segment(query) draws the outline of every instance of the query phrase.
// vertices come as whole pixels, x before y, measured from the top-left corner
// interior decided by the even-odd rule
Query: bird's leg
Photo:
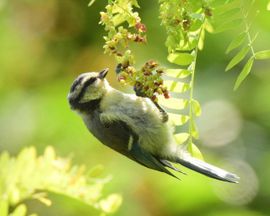
[[[162,122],[164,123],[168,121],[168,115],[164,109],[161,108],[163,107],[160,107],[158,103],[154,101],[151,97],[147,96],[143,90],[142,91],[142,86],[141,84],[137,82],[134,86],[134,90],[136,94],[136,96],[142,97],[146,97],[150,99],[159,110],[161,114]]]
[[[156,102],[153,101],[153,102],[155,105],[159,110],[161,114],[162,120],[163,123],[167,122],[169,117],[168,116],[167,112]]]

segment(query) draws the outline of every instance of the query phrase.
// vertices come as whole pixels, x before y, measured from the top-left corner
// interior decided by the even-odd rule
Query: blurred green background
[[[204,49],[199,55],[196,78],[195,95],[202,105],[202,115],[198,120],[200,139],[197,143],[204,155],[206,160],[240,174],[241,181],[239,185],[228,184],[210,179],[183,168],[189,174],[180,176],[181,182],[164,174],[149,170],[116,153],[100,144],[87,130],[78,115],[70,110],[66,99],[71,83],[78,74],[88,71],[98,71],[109,66],[111,73],[107,76],[113,86],[119,88],[114,72],[115,62],[111,57],[103,54],[103,28],[98,25],[100,12],[108,1],[97,1],[91,8],[87,7],[88,0],[52,0],[48,1],[34,0],[0,0],[0,151],[6,150],[15,156],[23,147],[33,145],[41,154],[47,145],[52,145],[60,156],[72,156],[74,162],[86,164],[90,168],[97,164],[104,164],[106,172],[114,177],[105,189],[105,193],[118,192],[123,195],[123,204],[115,215],[124,216],[142,215],[147,216],[181,215],[224,216],[258,216],[270,214],[270,144],[270,61],[256,62],[251,74],[237,92],[233,92],[233,85],[241,66],[225,74],[224,69],[231,56],[225,56],[225,48],[236,34],[232,31],[221,34],[207,35]],[[165,67],[167,50],[164,46],[166,36],[158,18],[158,1],[139,1],[141,7],[139,11],[148,29],[148,44],[136,49],[138,65],[149,59],[158,59]],[[88,207],[78,202],[52,194],[53,205],[48,208],[35,201],[27,202],[31,210],[43,216],[63,216],[88,215]],[[260,33],[254,45],[256,50],[270,49],[270,13],[267,9],[268,0],[256,1],[252,12],[261,11],[252,21],[252,31]]]

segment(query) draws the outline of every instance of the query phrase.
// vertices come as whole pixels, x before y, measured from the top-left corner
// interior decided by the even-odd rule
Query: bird
[[[80,74],[73,82],[67,97],[71,109],[77,112],[80,116],[88,129],[101,143],[134,161],[148,168],[165,173],[174,177],[178,178],[171,170],[184,173],[177,168],[176,169],[175,164],[179,164],[209,177],[227,182],[238,183],[239,179],[237,175],[195,158],[186,150],[176,143],[173,134],[173,128],[168,121],[164,121],[164,115],[160,110],[149,98],[137,96],[136,94],[127,94],[112,87],[110,85],[105,77],[110,69],[106,68],[99,72],[88,72]]]

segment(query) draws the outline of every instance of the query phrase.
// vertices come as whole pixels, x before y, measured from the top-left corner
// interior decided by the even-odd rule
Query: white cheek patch
[[[97,99],[101,97],[101,93],[98,89],[94,88],[88,88],[84,95],[81,99],[80,101],[81,103],[88,102],[92,100],[93,100]]]
[[[76,99],[74,98],[78,97],[79,93],[80,94],[82,87],[81,85],[77,86],[76,86],[75,90],[73,92],[69,92],[68,97],[70,99]]]
[[[98,79],[90,85],[85,92],[83,98],[79,101],[82,103],[101,98],[104,92],[104,87],[102,82]]]

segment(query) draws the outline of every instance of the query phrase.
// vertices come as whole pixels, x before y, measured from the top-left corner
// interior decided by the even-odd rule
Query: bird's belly
[[[117,122],[113,122],[109,124],[111,125],[105,125],[101,122],[99,117],[99,113],[96,112],[91,115],[83,117],[84,122],[91,133],[103,144],[128,157],[130,157],[130,154],[128,148],[128,144],[131,134],[127,131],[126,130],[123,125],[122,125]]]
[[[154,155],[170,155],[174,151],[172,148],[173,146],[171,137],[172,133],[169,128],[166,124],[161,124],[149,125],[146,127],[141,127],[139,133],[136,133],[123,122],[112,121],[109,125],[104,125],[100,120],[100,112],[96,111],[91,115],[83,116],[83,119],[87,127],[92,134],[100,141],[105,145],[113,149],[118,152],[127,156],[127,157],[131,157],[130,153],[130,149],[132,146],[132,142],[136,144],[141,146],[141,148],[150,153]]]

